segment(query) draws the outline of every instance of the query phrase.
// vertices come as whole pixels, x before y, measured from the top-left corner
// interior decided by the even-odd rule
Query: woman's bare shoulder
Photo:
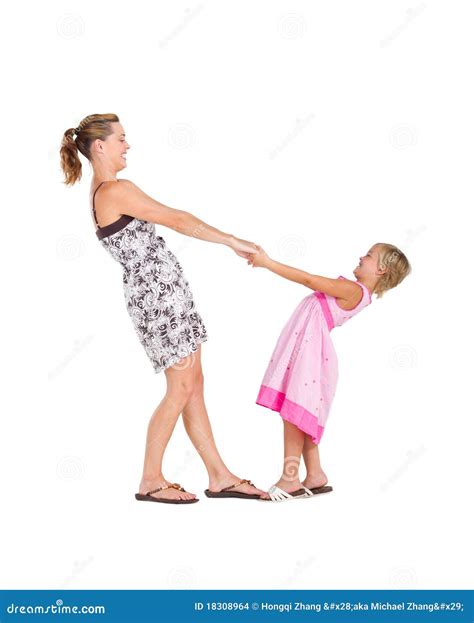
[[[96,217],[101,227],[104,227],[118,219],[122,215],[120,203],[116,200],[122,195],[125,188],[131,188],[134,184],[129,180],[125,179],[121,179],[117,181],[112,180],[108,180],[98,184],[95,188],[91,185],[90,199],[95,209]]]
[[[107,196],[107,202],[119,215],[124,214],[149,222],[160,224],[171,228],[176,229],[185,213],[182,211],[174,209],[159,202],[154,199],[147,194],[133,182],[127,179],[120,179],[120,183],[109,183],[103,194]]]

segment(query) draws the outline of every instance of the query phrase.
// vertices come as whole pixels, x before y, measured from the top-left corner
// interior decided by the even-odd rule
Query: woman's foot
[[[321,471],[315,474],[307,474],[306,478],[301,484],[309,489],[322,487],[328,483],[328,479],[325,473]]]
[[[228,487],[238,482],[242,479],[230,472],[209,479],[209,490],[212,492],[220,492],[223,488]],[[252,485],[245,483],[244,483],[232,488],[232,491],[252,495],[259,494],[262,499],[270,499],[268,493]]]
[[[171,487],[160,491],[157,491],[151,494],[152,497],[170,499],[195,499],[196,495],[192,493],[180,491],[179,489]],[[139,494],[145,494],[158,488],[161,487],[174,484],[162,478],[149,480],[142,479],[139,488]]]

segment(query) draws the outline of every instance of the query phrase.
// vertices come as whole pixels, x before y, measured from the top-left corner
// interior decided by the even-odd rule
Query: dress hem
[[[283,419],[296,426],[303,432],[311,437],[313,443],[317,445],[320,441],[324,432],[324,427],[319,424],[317,416],[313,415],[303,407],[286,398],[285,394],[265,385],[262,385],[255,403],[279,413]]]
[[[197,351],[191,348],[187,348],[187,353],[181,357],[179,357],[176,361],[170,360],[173,361],[164,366],[160,367],[155,367],[154,365],[154,369],[155,375],[175,365],[184,358]],[[208,336],[204,337],[198,338],[193,341],[196,346],[205,342],[208,341]]]

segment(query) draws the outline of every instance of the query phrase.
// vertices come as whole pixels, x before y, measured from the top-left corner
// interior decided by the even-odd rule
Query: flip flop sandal
[[[282,502],[302,497],[305,497],[306,494],[303,487],[292,492],[287,492],[283,490],[275,485],[274,485],[267,491],[270,496],[270,500],[263,499],[262,501]]]
[[[324,493],[329,492],[333,490],[332,486],[326,485],[323,486],[310,489],[309,489],[304,486],[303,487],[305,494],[303,497],[310,497],[316,494]]]
[[[190,504],[199,501],[199,498],[191,499],[182,499],[160,498],[154,497],[150,494],[170,488],[174,488],[184,492],[186,491],[179,483],[174,483],[149,491],[145,494],[135,493],[135,499],[141,501],[147,501],[163,503],[174,504]]]
[[[224,488],[219,491],[215,492],[208,489],[204,491],[205,495],[210,498],[230,498],[253,499],[261,499],[260,494],[248,494],[240,492],[230,490],[242,484],[246,483],[252,486],[255,486],[251,481],[246,479],[243,479],[238,482],[234,484]]]

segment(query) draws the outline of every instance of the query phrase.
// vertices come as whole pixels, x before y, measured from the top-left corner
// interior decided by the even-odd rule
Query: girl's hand
[[[241,239],[233,237],[229,246],[233,249],[235,253],[241,257],[246,258],[250,257],[257,252],[257,245],[251,242]]]
[[[254,267],[265,267],[269,264],[270,259],[266,252],[265,252],[263,248],[256,244],[258,251],[254,255],[247,254],[248,263]]]

